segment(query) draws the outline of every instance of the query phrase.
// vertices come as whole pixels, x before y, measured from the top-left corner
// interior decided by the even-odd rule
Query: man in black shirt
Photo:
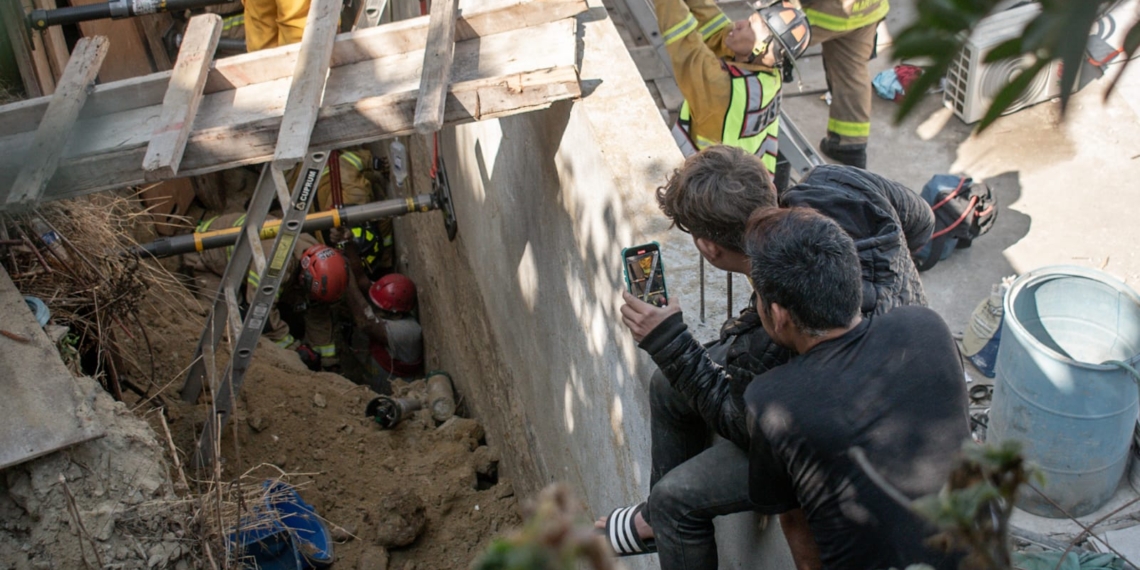
[[[775,514],[802,507],[824,568],[875,569],[926,563],[938,568],[957,568],[958,556],[934,551],[923,543],[935,531],[926,521],[889,497],[863,470],[872,469],[910,499],[937,492],[947,480],[953,458],[968,435],[967,410],[960,360],[948,327],[934,311],[913,305],[866,318],[860,315],[863,282],[853,240],[835,222],[808,208],[760,210],[752,215],[746,236],[761,323],[773,340],[797,353],[790,361],[756,377],[745,392],[750,435],[749,497],[759,510]],[[861,467],[854,457],[861,453],[869,464]]]

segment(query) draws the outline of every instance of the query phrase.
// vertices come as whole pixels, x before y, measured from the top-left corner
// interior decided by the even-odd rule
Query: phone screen
[[[659,306],[664,306],[667,298],[659,249],[647,247],[635,247],[627,250],[625,260],[631,294],[646,302]]]

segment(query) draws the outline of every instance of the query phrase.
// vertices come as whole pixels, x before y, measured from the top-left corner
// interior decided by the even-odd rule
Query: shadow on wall
[[[947,259],[940,261],[933,269],[921,274],[931,307],[944,317],[953,332],[962,333],[976,304],[990,294],[992,285],[999,283],[1003,277],[1017,274],[1004,252],[1027,235],[1031,225],[1031,217],[1010,207],[1021,198],[1022,191],[1019,173],[1010,171],[983,180],[991,188],[998,203],[999,211],[996,221],[990,232],[974,240],[972,247],[957,250]]]
[[[612,178],[633,173],[612,173],[599,149],[584,146],[592,139],[587,126],[572,120],[573,104],[560,102],[545,111],[472,124],[442,132],[441,139],[460,228],[456,243],[448,244],[434,216],[401,218],[407,229],[400,248],[415,248],[417,266],[408,270],[421,286],[421,311],[428,351],[428,366],[452,369],[457,385],[503,451],[504,466],[524,494],[554,480],[567,481],[591,502],[608,503],[645,490],[648,468],[636,459],[648,456],[648,431],[637,427],[647,415],[648,367],[620,320],[620,248],[633,233],[625,199]],[[412,158],[417,184],[425,184],[427,165]]]

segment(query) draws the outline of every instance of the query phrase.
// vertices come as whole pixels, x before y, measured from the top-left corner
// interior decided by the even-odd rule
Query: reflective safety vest
[[[722,66],[731,76],[732,86],[730,100],[725,112],[724,131],[720,135],[720,141],[711,140],[691,131],[691,111],[687,100],[683,103],[678,120],[673,129],[674,138],[686,157],[714,144],[734,146],[761,157],[769,172],[774,173],[777,163],[781,81],[780,74],[763,72],[756,73],[743,70],[723,61]]]

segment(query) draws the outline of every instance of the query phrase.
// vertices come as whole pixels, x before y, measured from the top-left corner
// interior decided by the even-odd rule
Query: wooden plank
[[[456,47],[456,61],[445,116],[448,125],[542,109],[557,101],[578,97],[581,93],[576,74],[576,19],[568,20],[461,42]],[[341,148],[414,132],[413,121],[422,54],[413,52],[336,68],[331,72],[324,101],[310,144],[322,148]],[[278,128],[288,88],[287,81],[278,81],[207,96],[202,103],[180,167],[180,175],[200,174],[269,160],[273,155]],[[49,186],[49,195],[55,199],[141,183],[143,179],[141,164],[150,130],[138,128],[158,115],[149,108],[82,121],[68,145],[63,165]],[[6,175],[23,161],[28,139],[25,134],[0,138],[0,186],[5,183]],[[529,42],[534,44],[522,55],[516,46]]]
[[[9,204],[37,201],[48,183],[54,174],[63,153],[63,148],[74,126],[80,110],[86,100],[88,85],[94,80],[107,53],[109,43],[107,38],[99,36],[94,38],[81,38],[77,44],[47,111],[45,119],[37,130],[27,158],[11,188],[0,197],[0,202]]]
[[[85,403],[77,395],[76,382],[60,358],[58,350],[39,325],[2,265],[0,265],[0,320],[3,329],[28,340],[23,342],[0,336],[0,377],[4,382],[4,397],[0,399],[0,470],[72,445],[102,436],[105,430],[93,418]]]
[[[143,165],[149,179],[155,180],[172,177],[177,173],[182,154],[193,125],[211,62],[222,31],[222,18],[216,14],[204,14],[192,18],[187,27],[170,83],[162,104],[162,114],[150,140]]]
[[[16,60],[26,94],[30,97],[44,97],[35,73],[35,65],[32,58],[30,34],[27,28],[23,23],[23,13],[19,0],[0,0],[0,21],[2,21]],[[0,128],[0,132],[13,132],[11,131],[4,131]]]
[[[663,103],[668,110],[674,112],[679,112],[683,102],[684,98],[675,80],[671,76],[655,79],[654,82],[660,93]]]
[[[456,27],[456,41],[464,41],[526,27],[537,26],[577,15],[587,9],[586,0],[513,0],[505,3],[481,2],[460,14]],[[425,16],[339,35],[334,46],[331,65],[333,69],[383,57],[424,49],[429,18]],[[290,77],[295,69],[299,43],[286,46],[223,58],[215,61],[204,90],[207,95]],[[97,85],[81,115],[81,120],[161,104],[171,75],[169,71]],[[43,117],[49,98],[42,97],[0,107],[0,133],[8,134],[34,131]],[[12,0],[0,0],[1,6]]]
[[[174,64],[171,60],[163,41],[163,34],[175,23],[170,13],[162,12],[132,18],[141,39],[145,41],[155,71],[163,71],[172,69]]]
[[[629,49],[630,54],[641,75],[642,79],[646,81],[650,81],[662,78],[673,78],[672,68],[664,63],[659,56],[655,48],[651,46],[637,46]]]
[[[56,82],[60,78],[69,58],[69,51],[61,26],[51,26],[42,33],[47,54]],[[57,8],[56,0],[33,0],[35,9],[52,10]]]
[[[195,187],[193,181],[188,178],[179,178],[152,185],[143,190],[140,196],[154,225],[156,232],[163,237],[178,233],[179,226],[186,227],[185,216],[196,195]]]
[[[149,74],[157,71],[152,65],[147,45],[132,18],[123,19],[103,19],[80,22],[78,26],[84,37],[103,36],[111,39],[108,55],[98,77],[100,84]],[[70,0],[71,6],[78,6],[101,3],[107,0]],[[166,91],[164,82],[158,99]]]
[[[292,167],[304,159],[308,152],[311,135],[323,97],[328,76],[340,12],[341,2],[337,0],[312,0],[307,18],[289,94],[280,126],[274,158],[274,167],[284,170]]]
[[[414,122],[416,131],[420,134],[428,134],[438,131],[442,126],[445,99],[454,55],[455,39],[455,17],[459,0],[433,0],[431,7],[430,20],[424,57],[423,69]]]
[[[53,71],[42,31],[36,30],[28,30],[29,38],[31,45],[31,54],[36,76],[43,94],[48,96],[54,92],[56,85],[56,75]],[[20,0],[20,15],[27,14],[34,8],[31,0]],[[25,21],[21,18],[21,23]]]

